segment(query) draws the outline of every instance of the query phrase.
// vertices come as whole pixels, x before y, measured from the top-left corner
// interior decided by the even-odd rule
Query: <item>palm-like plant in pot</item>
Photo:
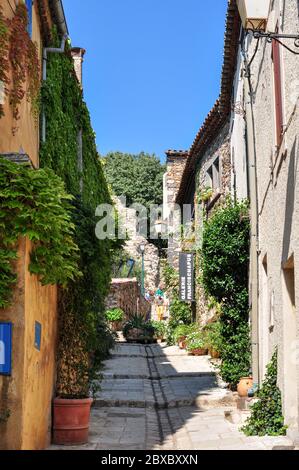
[[[138,342],[145,343],[154,342],[155,329],[153,325],[145,320],[144,316],[137,314],[132,315],[128,322],[124,325],[123,332],[124,336],[128,342]]]

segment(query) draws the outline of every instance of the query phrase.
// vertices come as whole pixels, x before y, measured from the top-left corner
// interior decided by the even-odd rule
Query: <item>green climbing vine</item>
[[[258,401],[251,407],[251,414],[244,426],[241,430],[248,436],[263,436],[267,435],[272,436],[276,436],[285,435],[287,428],[284,424],[284,418],[282,412],[282,400],[281,393],[277,385],[277,348],[271,361],[267,367],[267,371],[265,379],[260,389],[257,394]]]
[[[217,302],[221,303],[220,328],[223,344],[220,371],[224,380],[234,388],[242,376],[248,376],[250,369],[250,344],[248,315],[249,311],[248,284],[249,240],[249,232],[250,228],[248,218],[243,216],[248,212],[247,204],[243,203],[234,204],[228,200],[226,206],[218,208],[204,226],[203,241],[201,256],[202,281],[206,294],[214,297]]]
[[[73,240],[74,228],[71,218],[70,196],[66,193],[63,182],[56,176],[52,170],[32,170],[27,167],[10,162],[1,158],[0,163],[0,268],[0,308],[7,307],[11,302],[12,288],[16,281],[16,276],[14,268],[14,263],[17,258],[17,243],[20,237],[28,237],[33,245],[29,269],[31,273],[39,276],[40,281],[43,285],[56,284],[66,285],[69,280],[73,280],[79,275],[78,262],[78,247]]]
[[[73,63],[68,44],[65,54],[50,54],[48,59],[47,78],[42,88],[42,104],[46,119],[46,140],[41,146],[40,159],[41,167],[52,168],[64,181],[68,192],[75,198],[73,204],[73,222],[75,226],[75,239],[79,249],[80,259],[79,263],[83,276],[69,284],[68,289],[60,292],[60,338],[58,356],[58,369],[57,390],[60,396],[73,397],[82,397],[87,395],[89,384],[113,342],[113,337],[108,329],[104,315],[105,309],[104,302],[110,286],[112,264],[111,261],[114,250],[119,245],[113,240],[99,240],[94,233],[98,219],[95,215],[96,207],[101,204],[112,204],[111,199],[96,146],[95,135],[91,125],[90,116],[83,98],[82,90],[75,74]],[[78,163],[80,133],[82,137],[82,172]],[[54,30],[53,35],[54,39],[53,46],[58,46],[59,40]]]
[[[40,80],[40,64],[37,46],[31,39],[27,31],[28,19],[28,12],[25,4],[20,3],[16,7],[15,13],[11,19],[7,21],[9,32],[9,61],[12,72],[12,78],[9,92],[10,104],[12,107],[14,120],[17,121],[20,119],[19,107],[25,97],[31,103],[31,107],[34,118],[37,120],[39,112]],[[13,133],[16,133],[18,127],[14,126]]]

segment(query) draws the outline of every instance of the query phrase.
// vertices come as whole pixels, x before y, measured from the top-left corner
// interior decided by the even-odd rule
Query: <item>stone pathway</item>
[[[191,357],[177,347],[130,345],[124,343],[117,345],[110,358],[105,364],[101,386],[101,391],[97,394],[92,411],[89,444],[75,449],[122,450],[221,450],[270,450],[274,447],[287,446],[293,444],[286,438],[269,438],[247,437],[239,431],[241,423],[233,424],[225,418],[226,414],[236,408],[236,396],[227,390],[217,377],[215,370],[208,357]],[[52,445],[51,449],[62,449]]]

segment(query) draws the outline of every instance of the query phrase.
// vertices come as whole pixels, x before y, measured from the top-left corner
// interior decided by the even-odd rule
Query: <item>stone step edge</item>
[[[185,378],[207,378],[209,377],[216,378],[216,373],[212,372],[196,373],[192,374],[188,373],[184,373],[169,375],[165,375],[161,376],[160,374],[142,375],[119,374],[110,374],[105,372],[101,373],[101,378],[104,380],[111,379],[132,380],[136,379],[155,380],[165,380],[169,378],[178,378],[176,379]]]
[[[167,356],[162,354],[158,355],[154,355],[138,354],[111,354],[110,357],[110,359],[117,358],[136,358],[151,359],[162,358],[166,359],[171,358],[178,358],[195,357],[193,356],[189,356],[187,353],[186,355],[180,354],[175,355],[173,354]],[[210,356],[205,356],[208,357]]]
[[[195,399],[170,400],[168,403],[163,400],[156,402],[152,400],[112,400],[107,399],[95,398],[94,399],[93,407],[98,408],[112,408],[110,407],[120,408],[124,407],[131,408],[141,408],[164,409],[169,409],[185,407],[195,407],[199,409],[207,410],[219,407],[230,407],[235,405],[235,400],[231,396],[216,398],[212,398],[206,395],[204,395]]]

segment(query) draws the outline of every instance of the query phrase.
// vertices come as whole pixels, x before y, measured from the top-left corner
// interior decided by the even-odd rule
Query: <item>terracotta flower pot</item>
[[[57,445],[81,445],[87,443],[88,439],[90,415],[90,411],[93,400],[91,399],[64,399],[56,398],[54,401],[53,438],[53,443]]]
[[[215,359],[219,359],[220,357],[220,353],[217,351],[213,349],[211,349],[210,348],[209,353],[211,357],[211,358]]]
[[[191,355],[196,356],[203,356],[207,355],[208,351],[207,349],[202,348],[198,348],[193,350],[190,352]]]
[[[248,396],[248,392],[253,386],[253,381],[252,377],[245,377],[241,378],[239,383],[237,389],[239,396],[240,397],[246,397]]]
[[[110,322],[110,327],[113,332],[117,332],[122,330],[123,322],[119,321],[115,322]]]
[[[180,338],[179,339],[178,344],[180,349],[182,350],[186,348],[186,338],[188,337],[184,336]]]

